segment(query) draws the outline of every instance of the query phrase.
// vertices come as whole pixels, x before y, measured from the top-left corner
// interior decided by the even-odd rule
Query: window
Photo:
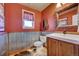
[[[22,10],[23,16],[22,14],[23,24],[23,29],[33,29],[34,27],[34,13],[30,12],[31,11]]]

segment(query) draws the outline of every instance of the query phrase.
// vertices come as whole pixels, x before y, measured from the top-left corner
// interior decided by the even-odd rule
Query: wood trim
[[[78,11],[77,12],[79,13],[79,3],[78,6],[78,10],[77,8]]]
[[[71,4],[67,4],[62,7],[58,8],[57,8],[56,12],[59,13],[69,9],[73,7],[79,5],[76,3],[69,3]]]
[[[66,34],[72,34],[79,35],[79,32],[66,32]]]
[[[75,7],[74,7],[68,10],[64,11],[58,14],[60,15],[64,14],[77,9],[79,7],[77,6]]]

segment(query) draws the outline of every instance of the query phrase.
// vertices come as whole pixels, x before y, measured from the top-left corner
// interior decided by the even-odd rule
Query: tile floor
[[[14,55],[17,56],[47,56],[47,49],[44,47],[40,48],[38,50],[34,51],[33,47],[32,49],[28,49],[28,50],[21,53],[18,55]]]

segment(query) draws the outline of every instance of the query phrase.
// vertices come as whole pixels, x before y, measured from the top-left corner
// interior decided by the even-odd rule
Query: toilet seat
[[[36,41],[34,44],[34,46],[39,47],[43,45],[43,42],[39,41]]]

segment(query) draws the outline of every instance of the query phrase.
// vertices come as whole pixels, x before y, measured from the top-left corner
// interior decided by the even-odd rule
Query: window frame
[[[25,29],[34,29],[35,25],[35,13],[24,9],[22,9],[22,28]],[[30,13],[33,14],[34,19],[33,22],[32,27],[25,27],[24,24],[24,20],[23,15],[24,17],[24,12]]]

